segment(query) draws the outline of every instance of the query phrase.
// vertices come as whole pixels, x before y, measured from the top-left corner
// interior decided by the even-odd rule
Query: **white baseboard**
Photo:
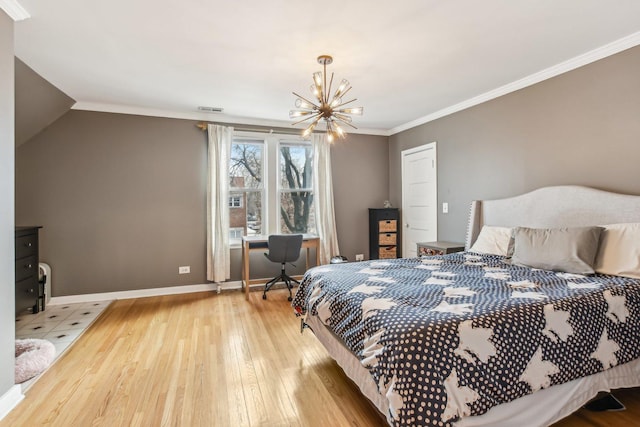
[[[167,295],[190,293],[211,291],[234,290],[242,288],[242,281],[232,281],[231,282],[200,284],[147,289],[124,291],[86,294],[52,297],[48,305],[61,305],[66,304],[113,300],[138,298]],[[257,285],[251,285],[251,287],[264,286],[259,284]]]
[[[0,396],[0,421],[25,397],[22,393],[20,385],[13,385],[4,395]]]

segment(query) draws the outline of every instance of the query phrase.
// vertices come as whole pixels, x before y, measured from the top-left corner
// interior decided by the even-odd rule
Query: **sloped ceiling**
[[[30,139],[71,109],[75,101],[40,76],[16,57],[15,64],[15,144],[19,146]]]

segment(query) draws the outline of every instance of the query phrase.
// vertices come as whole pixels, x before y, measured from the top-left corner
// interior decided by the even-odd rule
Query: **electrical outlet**
[[[356,254],[355,256],[355,260],[358,261],[363,261],[364,259],[364,255],[362,254]]]
[[[179,274],[186,274],[190,273],[190,266],[180,266],[179,269]]]
[[[447,202],[443,202],[445,203],[442,203],[442,212],[446,214],[447,213],[449,212],[449,207]]]

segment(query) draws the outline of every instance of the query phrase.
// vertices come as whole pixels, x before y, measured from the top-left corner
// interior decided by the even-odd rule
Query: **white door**
[[[402,151],[402,209],[403,249],[402,256],[406,258],[417,256],[417,242],[437,241],[437,170],[436,141],[415,148]]]

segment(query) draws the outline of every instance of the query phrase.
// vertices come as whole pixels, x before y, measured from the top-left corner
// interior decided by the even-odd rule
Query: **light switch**
[[[448,204],[449,203],[445,202],[443,203],[442,204],[442,212],[446,214],[447,212],[448,214],[449,209]]]

